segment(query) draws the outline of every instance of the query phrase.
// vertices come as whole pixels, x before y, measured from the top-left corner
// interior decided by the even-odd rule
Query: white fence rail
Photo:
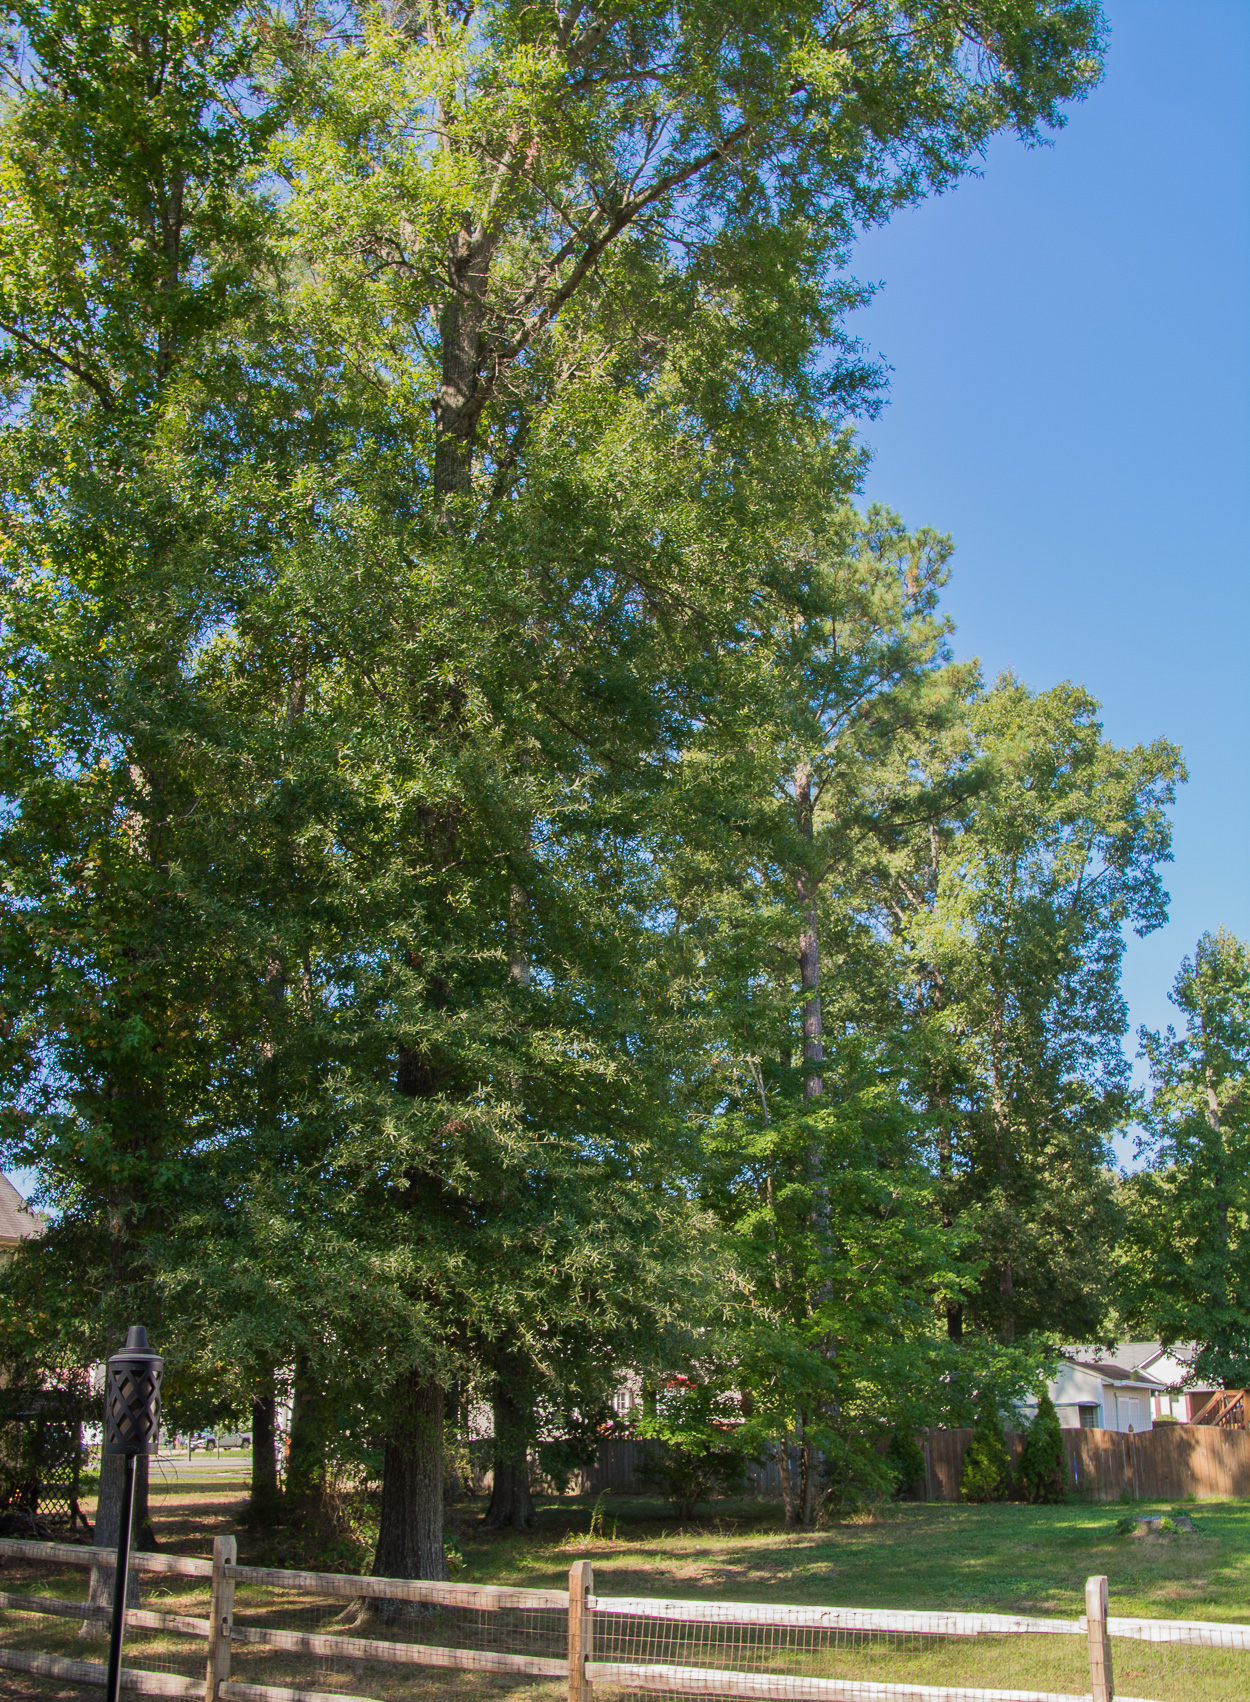
[[[975,1613],[904,1611],[596,1595],[590,1561],[576,1562],[563,1591],[350,1576],[237,1565],[234,1538],[217,1537],[212,1561],[136,1552],[131,1563],[142,1572],[207,1581],[212,1590],[209,1617],[144,1609],[128,1610],[127,1627],[204,1640],[204,1679],[127,1665],[122,1689],[142,1695],[193,1697],[208,1702],[395,1702],[302,1685],[257,1685],[231,1673],[233,1653],[258,1647],[325,1660],[498,1675],[557,1686],[571,1702],[593,1702],[595,1689],[653,1695],[747,1698],[754,1702],[1116,1702],[1136,1702],[1114,1689],[1111,1639],[1250,1652],[1250,1625],[1108,1617],[1106,1578],[1089,1579],[1085,1614],[1078,1619]],[[1059,1691],[884,1682],[861,1676],[822,1676],[783,1668],[815,1649],[834,1649],[849,1662],[868,1638],[967,1639],[1019,1636],[1081,1639],[1088,1647],[1090,1689]],[[352,1635],[348,1630],[312,1631],[235,1623],[235,1585],[359,1603],[384,1603],[463,1611],[485,1624],[493,1615],[534,1616],[545,1624],[551,1654]],[[104,1685],[104,1665],[49,1652],[0,1646],[0,1668],[84,1686]],[[12,1590],[0,1592],[0,1616],[27,1615],[103,1624],[110,1611],[104,1606]],[[0,1559],[107,1569],[112,1558],[103,1551],[67,1544],[0,1539]]]

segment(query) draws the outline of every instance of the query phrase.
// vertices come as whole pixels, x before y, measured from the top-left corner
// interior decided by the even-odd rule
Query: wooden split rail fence
[[[594,1702],[594,1687],[617,1693],[752,1699],[756,1702],[1115,1702],[1137,1702],[1114,1688],[1112,1638],[1159,1644],[1186,1644],[1250,1653],[1250,1626],[1208,1622],[1139,1620],[1109,1616],[1106,1577],[1088,1579],[1085,1616],[1071,1620],[1008,1615],[834,1608],[596,1596],[590,1560],[572,1565],[567,1592],[303,1572],[238,1565],[234,1537],[216,1537],[212,1560],[134,1553],[130,1563],[140,1571],[199,1579],[211,1589],[209,1617],[137,1609],[127,1610],[127,1629],[168,1632],[206,1640],[205,1678],[125,1666],[121,1688],[140,1695],[203,1698],[203,1702],[380,1702],[376,1699],[298,1686],[258,1685],[231,1678],[232,1653],[241,1646],[256,1645],[311,1656],[509,1676],[517,1680],[556,1682],[571,1702]],[[1090,1689],[1081,1693],[879,1682],[855,1677],[819,1677],[789,1670],[745,1670],[656,1659],[654,1651],[670,1647],[673,1626],[686,1639],[709,1627],[740,1654],[762,1629],[843,1637],[849,1649],[867,1634],[962,1639],[1019,1635],[1084,1639],[1088,1647]],[[235,1590],[239,1583],[316,1596],[501,1613],[505,1610],[541,1610],[565,1620],[564,1653],[557,1659],[493,1649],[453,1647],[235,1624]],[[0,1668],[84,1686],[104,1686],[104,1664],[0,1646]],[[113,1561],[106,1552],[76,1545],[0,1539],[0,1559],[106,1569]],[[107,1623],[109,1608],[31,1593],[3,1591],[0,1606],[5,1612]],[[706,1658],[715,1645],[705,1640],[698,1649]]]

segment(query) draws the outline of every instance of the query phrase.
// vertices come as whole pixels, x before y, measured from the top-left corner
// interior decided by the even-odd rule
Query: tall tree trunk
[[[808,1529],[815,1525],[818,1505],[819,1487],[818,1483],[820,1462],[817,1452],[810,1439],[810,1418],[804,1414],[802,1425],[801,1462],[800,1523]]]
[[[450,257],[450,270],[457,292],[443,312],[441,327],[441,362],[440,385],[434,407],[436,433],[434,488],[444,524],[450,529],[456,524],[451,499],[468,494],[472,488],[474,441],[477,418],[482,340],[483,308],[494,244],[483,232],[460,231]]]
[[[804,762],[796,769],[794,785],[797,830],[808,847],[807,864],[796,882],[798,895],[804,906],[799,945],[799,963],[802,1012],[804,1075],[803,1099],[808,1106],[823,1096],[823,1022],[820,993],[820,971],[818,913],[819,880],[814,867],[814,808],[813,779],[810,765]],[[808,1160],[812,1193],[811,1222],[821,1254],[828,1258],[833,1250],[829,1194],[822,1145],[815,1139],[809,1151]],[[801,1458],[800,1521],[806,1528],[815,1524],[818,1499],[819,1457],[810,1439],[810,1414],[805,1414],[802,1423]],[[819,1306],[827,1297],[827,1280],[822,1278],[812,1301]],[[835,1355],[834,1343],[827,1337],[824,1350],[831,1360]]]
[[[1003,1197],[1003,1209],[1006,1213],[1011,1173],[1011,1128],[1004,1062],[1005,1026],[1002,993],[995,989],[991,1031],[991,1108],[994,1130],[998,1174]],[[998,1266],[998,1285],[1002,1340],[1010,1344],[1015,1340],[1014,1273],[1009,1254],[1005,1254]]]
[[[524,1529],[533,1527],[536,1515],[530,1487],[528,1453],[533,1425],[531,1407],[525,1398],[524,1377],[511,1375],[514,1368],[504,1365],[495,1379],[492,1398],[494,1439],[492,1495],[484,1520],[487,1527]]]
[[[1009,1259],[1000,1264],[999,1273],[999,1295],[1002,1318],[1001,1331],[1003,1341],[1008,1344],[1013,1344],[1015,1337],[1014,1282],[1014,1269]]]
[[[804,1099],[808,1102],[824,1093],[820,1067],[824,1060],[821,1003],[818,922],[818,881],[810,865],[799,876],[796,884],[799,898],[805,907],[799,942],[800,985],[803,1004],[803,1051],[805,1066]],[[795,771],[796,826],[811,851],[814,838],[814,806],[811,768],[805,762]]]
[[[938,1167],[941,1222],[944,1229],[949,1231],[953,1226],[950,1193],[952,1177],[953,1145],[949,1095],[940,1086],[930,1091],[929,1106],[931,1113],[936,1111],[938,1118]],[[959,1300],[948,1299],[945,1304],[946,1333],[949,1341],[960,1343],[963,1337],[963,1305]]]
[[[781,1488],[784,1525],[787,1529],[793,1528],[797,1520],[797,1504],[790,1455],[790,1446],[788,1438],[783,1436],[775,1445]]]
[[[93,1541],[94,1547],[115,1555],[121,1526],[121,1509],[124,1463],[122,1456],[102,1456]],[[88,1602],[92,1605],[112,1608],[114,1568],[93,1566],[90,1575]],[[131,1526],[131,1544],[136,1550],[145,1546],[140,1540],[140,1504],[138,1474],[136,1470],[136,1489]],[[127,1608],[139,1608],[138,1570],[132,1568],[128,1576],[126,1599]],[[84,1622],[79,1629],[80,1638],[108,1634],[107,1622]]]
[[[270,1367],[262,1374],[260,1391],[253,1396],[251,1425],[252,1445],[251,1480],[249,1511],[253,1519],[261,1523],[272,1523],[277,1515],[280,1503],[276,1456],[276,1400],[273,1371]]]
[[[443,1540],[443,1456],[444,1392],[438,1383],[415,1370],[399,1380],[391,1395],[391,1419],[385,1439],[381,1514],[375,1572],[390,1576],[441,1579],[447,1577]],[[456,234],[448,259],[454,292],[443,312],[440,327],[441,356],[440,385],[433,402],[435,437],[433,483],[438,522],[450,533],[458,526],[456,499],[471,494],[482,345],[483,309],[494,243],[484,231],[465,229]],[[421,1054],[400,1046],[396,1081],[399,1091],[416,1098],[433,1090],[432,1074]],[[442,1197],[437,1178],[429,1193],[432,1203]]]
[[[327,1482],[327,1447],[329,1426],[332,1421],[323,1389],[313,1373],[307,1355],[299,1354],[296,1359],[284,1499],[288,1511],[313,1524],[320,1522],[325,1513]]]
[[[443,1581],[447,1576],[442,1517],[444,1396],[442,1386],[415,1367],[392,1390],[384,1454],[381,1518],[373,1572],[378,1576]]]

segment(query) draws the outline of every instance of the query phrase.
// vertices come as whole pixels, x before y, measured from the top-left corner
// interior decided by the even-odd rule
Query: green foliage
[[[981,1288],[980,1323],[1000,1326],[981,1268],[1010,1254],[1023,1293],[1044,1293],[1057,1224],[1086,1198],[1120,1100],[1106,1086],[1113,925],[1154,915],[1166,765],[1107,756],[1084,704],[1052,739],[1020,692],[981,697],[945,654],[946,540],[847,505],[862,463],[845,422],[875,403],[880,379],[842,327],[865,294],[841,269],[854,232],[969,170],[998,129],[1037,139],[1099,77],[1102,19],[1087,1],[977,3],[623,6],[594,19],[504,1],[410,18],[358,7],[329,29],[317,11],[57,3],[14,7],[0,133],[0,464],[7,514],[0,554],[0,1126],[5,1166],[37,1166],[54,1224],[2,1274],[5,1355],[94,1363],[140,1311],[168,1357],[171,1414],[240,1410],[291,1367],[306,1414],[334,1390],[293,1477],[332,1503],[337,1467],[396,1458],[410,1379],[515,1396],[518,1434],[602,1409],[622,1368],[689,1366],[732,1316],[735,1384],[755,1407],[740,1433],[698,1391],[655,1432],[683,1507],[731,1479],[747,1447],[798,1443],[804,1508],[881,1483],[880,1426],[966,1400],[984,1340],[960,1360],[933,1337],[934,1312]],[[1002,780],[973,855],[951,854],[929,929],[906,934],[885,877],[916,863],[996,762]],[[916,1135],[936,1113],[915,1084],[949,1043],[968,1140],[944,1174]],[[1100,878],[1079,883],[1071,771],[1109,800],[1096,825]],[[963,972],[955,1014],[925,1025],[904,962]],[[1005,902],[1009,853],[1045,899],[1059,866],[1068,934]],[[1007,1067],[1019,1130],[1004,1172],[981,1164],[1004,1125],[985,1105]],[[824,930],[828,1056],[797,942]],[[980,979],[1002,962],[1011,1044],[998,1050]],[[975,952],[958,959],[961,858],[979,895]],[[998,1191],[948,1205],[965,1154]],[[1023,997],[1043,966],[1049,1002]]]
[[[924,1450],[914,1430],[906,1426],[897,1426],[891,1431],[886,1452],[886,1461],[894,1477],[895,1493],[904,1496],[924,1492],[926,1471]]]
[[[1062,1430],[1054,1404],[1047,1391],[1043,1390],[1039,1397],[1037,1409],[1029,1424],[1017,1473],[1019,1483],[1028,1501],[1036,1503],[1060,1502],[1065,1499],[1067,1487],[1067,1469]]]
[[[984,1402],[980,1408],[964,1461],[960,1485],[961,1500],[972,1502],[991,1502],[1007,1499],[1011,1486],[1010,1460],[997,1403]]]
[[[670,1386],[659,1392],[654,1413],[643,1417],[638,1426],[638,1436],[655,1444],[641,1467],[642,1479],[668,1499],[679,1519],[693,1519],[698,1506],[716,1495],[740,1494],[753,1453],[751,1433],[743,1427],[740,1402],[713,1382]]]
[[[1141,1031],[1142,1050],[1151,1070],[1140,1152],[1151,1161],[1122,1184],[1127,1229],[1120,1250],[1121,1304],[1130,1327],[1147,1329],[1167,1342],[1197,1342],[1192,1374],[1196,1386],[1245,1386],[1250,1373],[1250,1157],[1250,947],[1228,932],[1203,935],[1192,958],[1185,959],[1170,996],[1181,1017],[1181,1030]]]

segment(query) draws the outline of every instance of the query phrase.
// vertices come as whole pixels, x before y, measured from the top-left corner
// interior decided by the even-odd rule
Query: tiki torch
[[[106,1684],[106,1702],[118,1702],[134,1496],[135,1457],[157,1453],[163,1359],[149,1349],[146,1329],[140,1325],[129,1328],[125,1347],[107,1361],[103,1457],[124,1456],[124,1476],[113,1597],[110,1645]]]

